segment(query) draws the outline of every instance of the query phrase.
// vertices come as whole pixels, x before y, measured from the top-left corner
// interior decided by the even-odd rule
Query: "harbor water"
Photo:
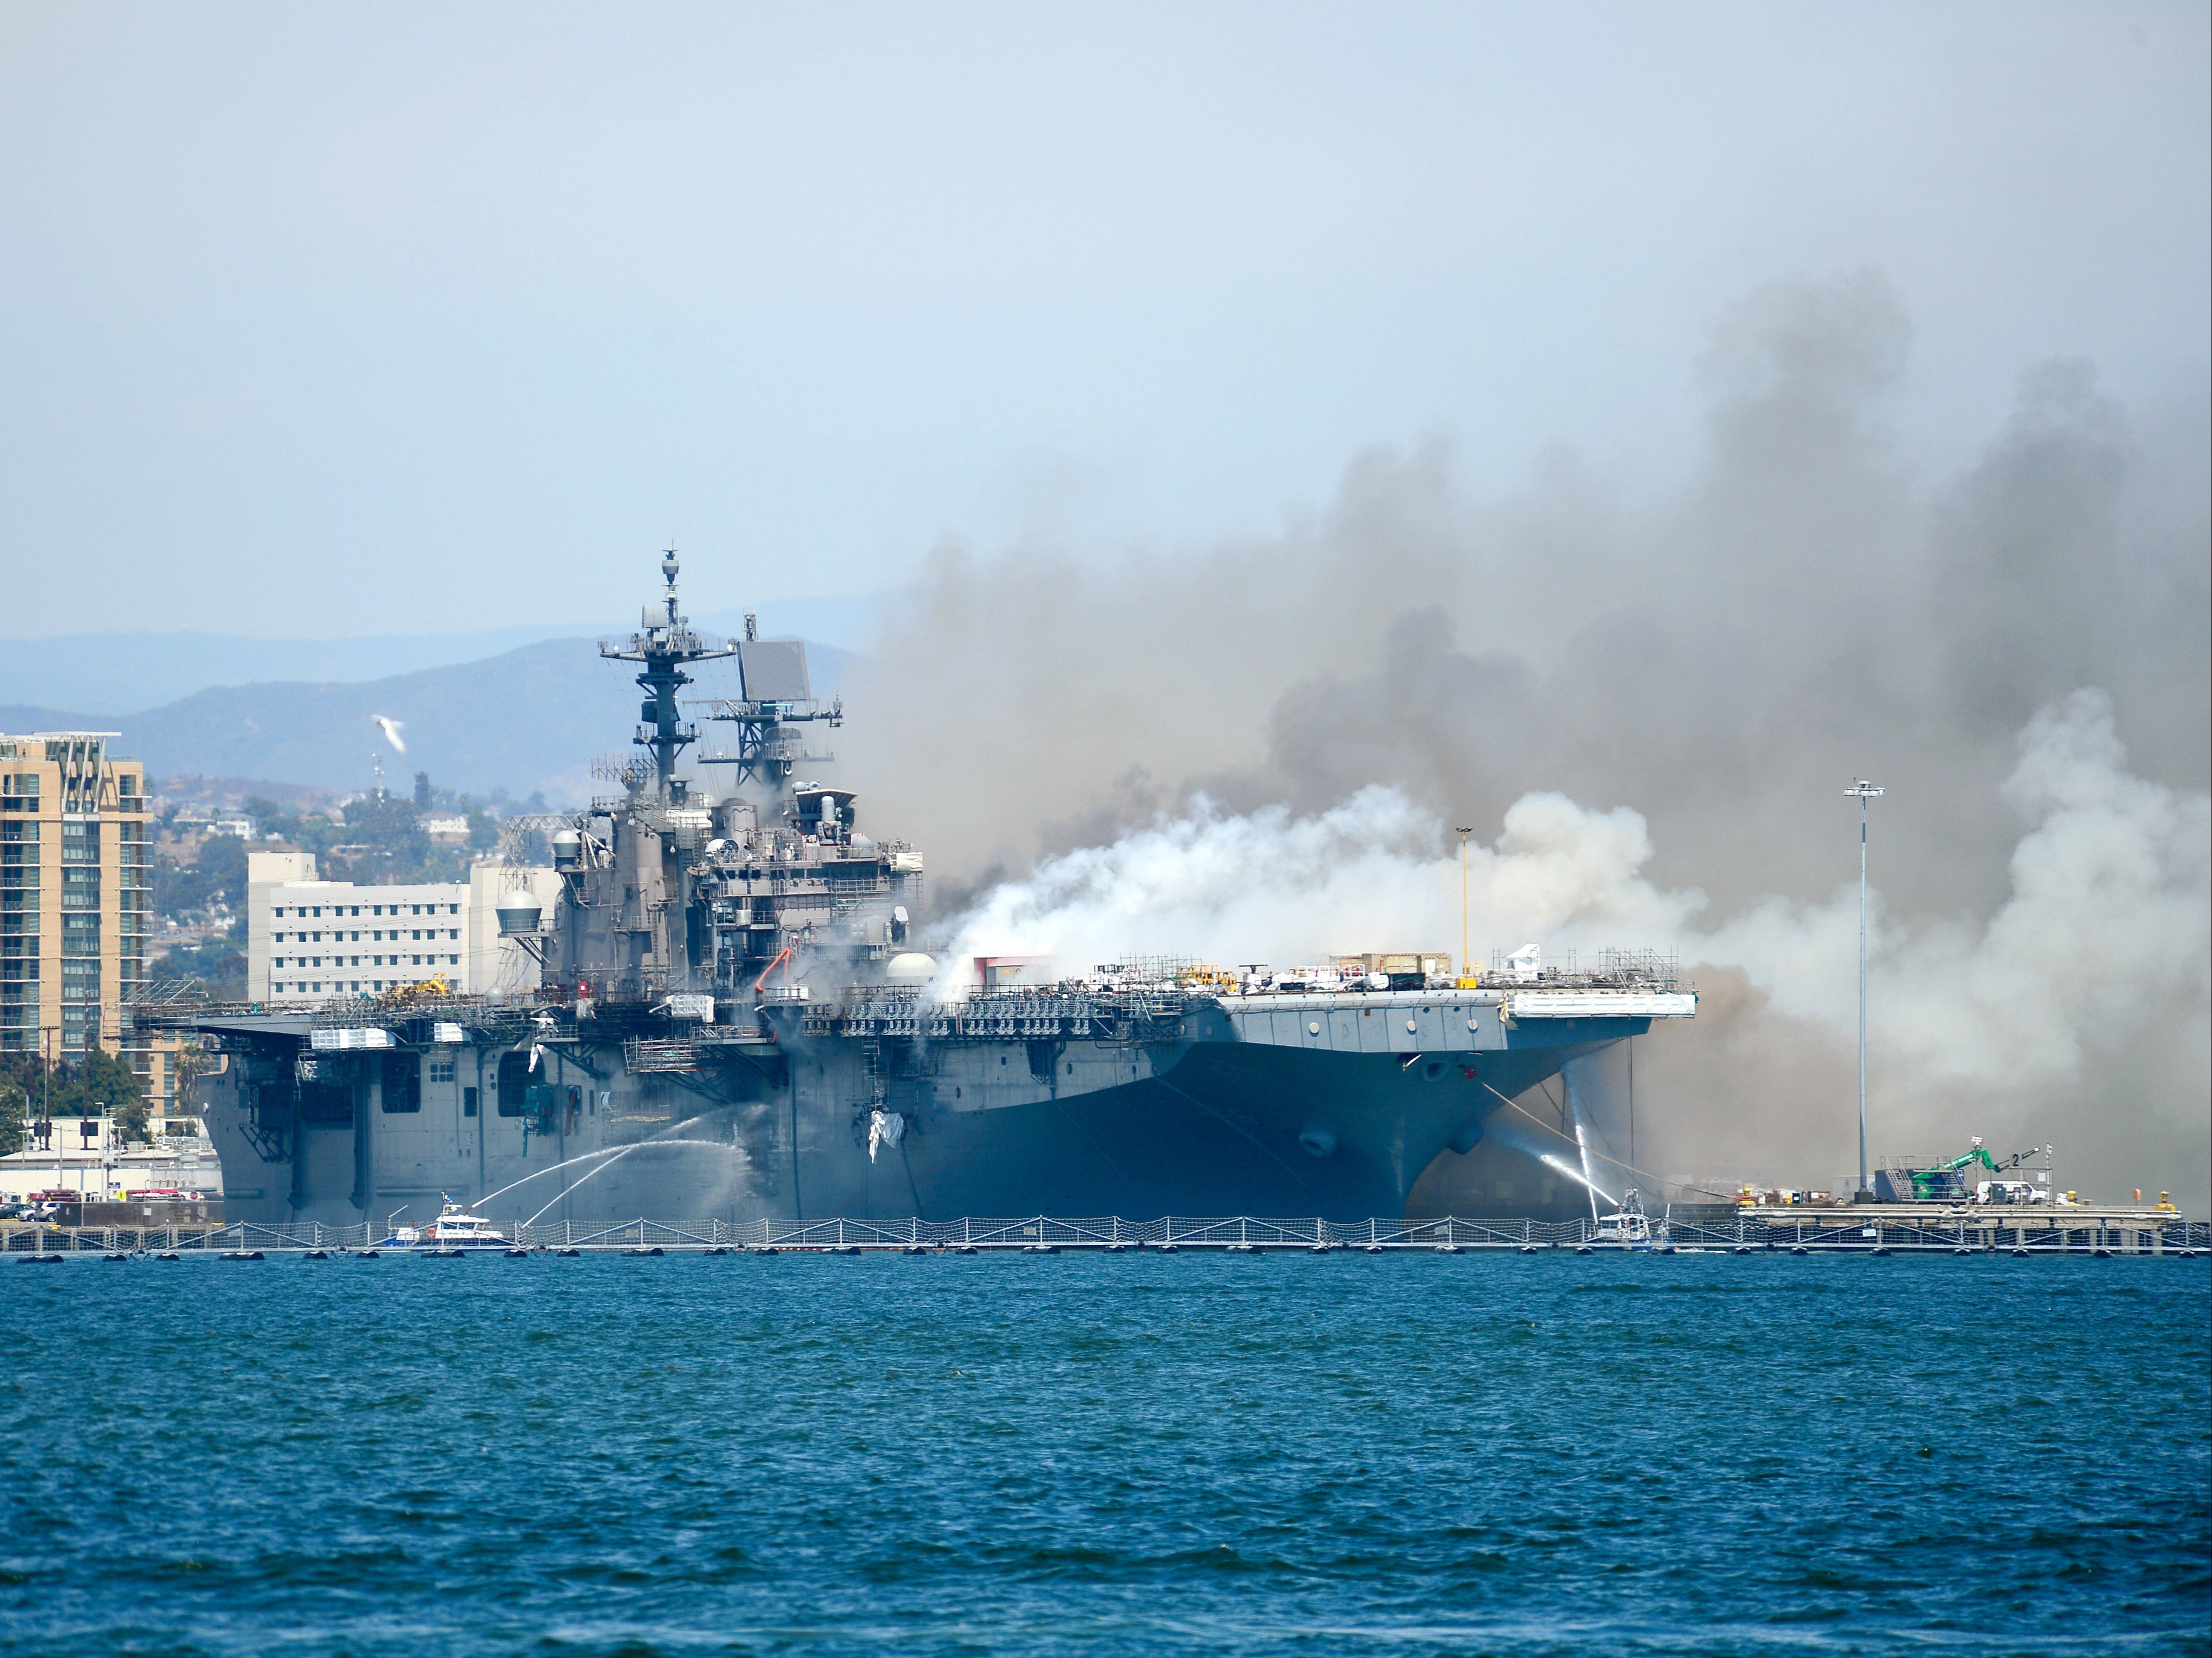
[[[2114,1653],[2203,1650],[2212,1627],[2212,1285],[2205,1260],[1601,1255],[719,1256],[132,1261],[0,1267],[0,1627],[23,1654],[486,1655],[1141,1653]]]

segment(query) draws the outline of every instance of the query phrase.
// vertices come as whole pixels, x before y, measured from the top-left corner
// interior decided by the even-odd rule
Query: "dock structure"
[[[1230,1253],[1624,1251],[1587,1218],[1557,1223],[1523,1218],[1401,1218],[1342,1224],[1316,1218],[1167,1217],[1148,1221],[1038,1216],[931,1222],[911,1218],[632,1220],[595,1228],[568,1223],[506,1228],[504,1238],[516,1251],[908,1253],[1211,1251]],[[1671,1220],[1648,1248],[1654,1253],[2191,1256],[2212,1251],[2212,1224],[2142,1208],[2018,1206],[1943,1210],[1861,1206],[1846,1208],[1760,1208]],[[219,1226],[0,1227],[0,1253],[24,1260],[137,1252],[224,1254],[411,1248],[374,1226],[238,1222]]]
[[[1957,1249],[2148,1254],[2203,1246],[2204,1224],[2185,1222],[2178,1212],[2140,1206],[1864,1204],[1829,1207],[1768,1205],[1740,1210],[1738,1228],[1759,1234],[1759,1242],[1823,1248]]]

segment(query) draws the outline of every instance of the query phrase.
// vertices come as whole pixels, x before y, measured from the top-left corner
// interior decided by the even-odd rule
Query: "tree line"
[[[143,1084],[125,1059],[95,1046],[79,1060],[48,1062],[37,1054],[0,1054],[0,1156],[24,1150],[31,1125],[50,1111],[53,1121],[106,1114],[114,1117],[125,1140],[143,1141],[149,1137],[150,1114]]]

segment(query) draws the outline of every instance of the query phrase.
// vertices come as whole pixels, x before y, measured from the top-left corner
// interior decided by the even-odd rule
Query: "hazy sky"
[[[948,538],[988,550],[1042,527],[1089,558],[1266,533],[1325,500],[1360,445],[1443,434],[1472,487],[1509,488],[1555,442],[1656,489],[1687,469],[1699,435],[1699,357],[1717,315],[1762,282],[1879,268],[1917,329],[1899,419],[1933,456],[1996,427],[2027,364],[2076,354],[2131,408],[2202,392],[2212,277],[2207,11],[2203,4],[964,7],[0,5],[0,636],[178,627],[316,636],[470,629],[627,612],[670,536],[690,551],[696,607],[883,587]]]

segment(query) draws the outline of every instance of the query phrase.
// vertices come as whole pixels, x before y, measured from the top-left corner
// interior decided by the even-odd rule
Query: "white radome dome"
[[[504,896],[495,908],[501,936],[507,937],[537,933],[543,909],[536,897],[526,890],[515,890]]]

